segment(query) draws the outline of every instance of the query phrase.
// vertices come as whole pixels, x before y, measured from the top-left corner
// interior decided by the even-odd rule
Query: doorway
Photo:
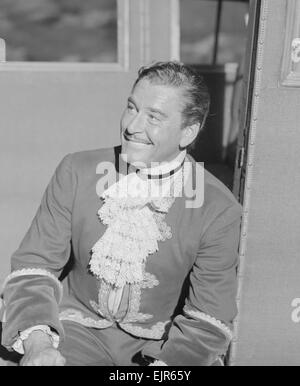
[[[205,168],[222,181],[235,195],[241,203],[245,170],[247,134],[249,130],[248,123],[251,107],[251,85],[253,81],[256,41],[257,37],[260,1],[252,0],[237,0],[233,1],[221,0],[181,0],[180,6],[181,46],[180,52],[182,61],[191,65],[204,76],[211,93],[211,110],[205,127],[196,145],[190,152],[197,161],[204,162]]]

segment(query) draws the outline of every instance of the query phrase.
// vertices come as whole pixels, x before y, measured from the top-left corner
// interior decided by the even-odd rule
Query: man
[[[12,272],[5,282],[4,294],[5,310],[2,344],[24,354],[21,365],[214,365],[225,354],[232,336],[232,321],[236,314],[235,302],[237,255],[241,208],[227,188],[206,171],[202,180],[203,169],[186,153],[186,149],[195,141],[204,125],[209,110],[209,95],[201,77],[185,66],[176,62],[162,62],[140,69],[138,78],[134,85],[121,120],[121,148],[81,152],[66,156],[58,167],[48,186],[39,209],[26,236],[12,258]],[[63,294],[59,277],[71,254],[75,260],[67,278],[68,285]],[[195,194],[190,197],[191,185]]]

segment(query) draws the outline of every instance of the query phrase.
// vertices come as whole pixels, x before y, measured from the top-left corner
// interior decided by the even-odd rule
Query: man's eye
[[[149,117],[150,121],[154,123],[155,122],[159,122],[159,120],[157,116],[150,114]]]
[[[135,107],[133,105],[129,104],[128,106],[127,104],[127,109],[130,111],[134,111],[135,109]]]

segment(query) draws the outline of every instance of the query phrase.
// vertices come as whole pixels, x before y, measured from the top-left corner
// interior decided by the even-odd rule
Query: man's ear
[[[183,128],[182,133],[180,144],[180,148],[184,148],[191,144],[196,138],[199,132],[200,128],[200,123],[196,123],[191,125],[190,125]]]

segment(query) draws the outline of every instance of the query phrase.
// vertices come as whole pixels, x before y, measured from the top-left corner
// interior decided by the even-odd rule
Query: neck
[[[140,169],[138,173],[142,176],[147,176],[147,178],[152,179],[160,179],[164,178],[169,177],[174,174],[179,170],[180,170],[182,166],[186,156],[186,150],[183,150],[172,160],[168,162],[166,161],[160,163],[156,163],[154,167]]]

